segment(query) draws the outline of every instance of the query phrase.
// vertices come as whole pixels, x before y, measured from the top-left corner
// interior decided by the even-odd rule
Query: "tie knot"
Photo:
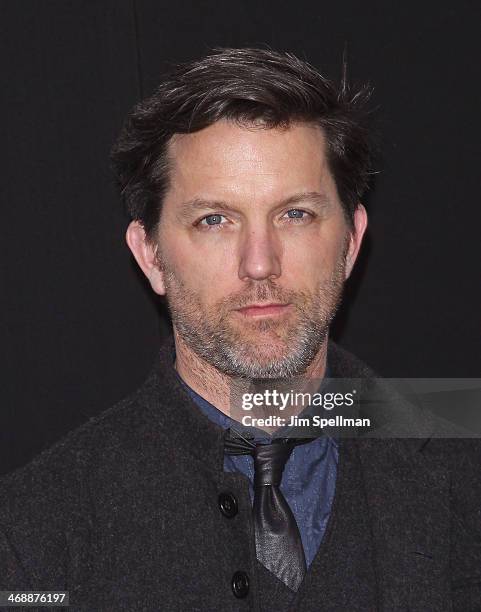
[[[254,487],[269,485],[280,486],[285,465],[293,450],[295,443],[283,440],[279,440],[267,445],[258,445],[253,449],[252,454],[254,459],[255,475]]]

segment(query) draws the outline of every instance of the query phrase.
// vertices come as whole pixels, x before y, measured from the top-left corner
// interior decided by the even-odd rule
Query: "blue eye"
[[[213,226],[211,225],[217,225],[221,224],[221,219],[222,221],[223,216],[218,214],[213,214],[205,217],[201,220],[201,224]]]
[[[287,212],[287,214],[289,217],[290,218],[298,219],[302,219],[306,213],[305,211],[297,209],[292,209]]]

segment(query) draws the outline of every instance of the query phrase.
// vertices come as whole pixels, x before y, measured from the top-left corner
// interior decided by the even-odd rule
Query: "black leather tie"
[[[225,452],[230,455],[251,454],[255,461],[253,517],[255,529],[256,551],[258,560],[292,590],[297,591],[306,572],[306,562],[299,530],[292,512],[280,488],[284,467],[293,450],[296,445],[312,441],[312,439],[274,439],[271,444],[255,444],[239,435],[238,437],[228,429],[225,440]]]

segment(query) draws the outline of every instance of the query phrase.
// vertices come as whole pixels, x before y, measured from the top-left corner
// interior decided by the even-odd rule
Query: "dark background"
[[[478,195],[479,159],[474,155],[479,141],[478,2],[324,2],[224,1],[70,0],[8,1],[0,3],[2,99],[1,254],[1,380],[0,473],[24,463],[59,437],[137,388],[150,368],[162,333],[156,303],[137,269],[123,239],[128,220],[123,214],[109,170],[108,151],[129,108],[156,86],[167,63],[195,58],[214,46],[269,45],[276,49],[293,51],[336,80],[340,78],[343,47],[348,44],[351,78],[373,83],[385,155],[375,189],[367,199],[370,222],[369,236],[335,328],[334,337],[386,377],[480,377],[480,203]]]

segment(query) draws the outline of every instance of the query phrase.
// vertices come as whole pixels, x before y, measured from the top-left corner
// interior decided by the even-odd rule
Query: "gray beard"
[[[254,281],[234,302],[232,297],[227,298],[207,313],[195,293],[188,289],[178,277],[158,258],[159,264],[164,273],[167,301],[174,326],[185,344],[199,357],[224,374],[233,377],[247,379],[280,379],[301,376],[313,361],[327,337],[330,325],[340,304],[344,282],[345,253],[331,277],[320,286],[316,294],[312,295],[302,292],[292,292],[280,289],[272,280]],[[228,317],[231,309],[262,301],[292,302],[296,310],[295,321],[289,325],[281,340],[287,350],[283,356],[267,359],[262,353],[262,346],[249,341],[241,331],[229,323]],[[254,330],[260,333],[271,330],[275,333],[278,323],[270,319],[260,319],[252,324]]]

